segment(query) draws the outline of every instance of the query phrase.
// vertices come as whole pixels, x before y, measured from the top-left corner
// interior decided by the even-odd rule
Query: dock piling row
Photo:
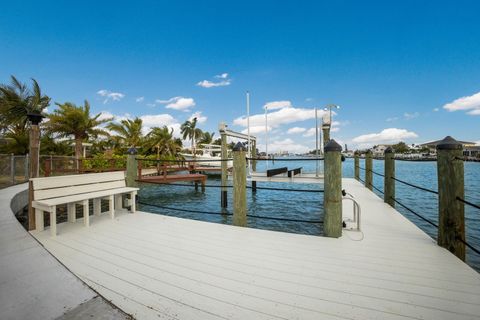
[[[388,204],[393,207],[395,207],[395,201],[394,203],[395,195],[395,180],[394,182],[395,174],[395,165],[394,152],[393,148],[389,147],[385,150],[384,169],[384,202]]]
[[[449,136],[447,136],[441,143],[437,145],[437,166],[438,186],[439,220],[438,237],[437,241],[439,245],[445,248],[454,254],[463,261],[465,261],[465,214],[464,203],[457,198],[464,199],[464,164],[462,158],[462,144]]]
[[[326,144],[324,148],[325,161],[324,166],[325,170],[324,183],[324,236],[337,238],[342,236],[342,172],[341,155],[342,147],[333,139]]]
[[[246,150],[243,144],[238,142],[233,149],[233,200],[234,204],[233,213],[233,224],[236,226],[240,226],[245,227],[247,224],[247,209],[246,186]]]

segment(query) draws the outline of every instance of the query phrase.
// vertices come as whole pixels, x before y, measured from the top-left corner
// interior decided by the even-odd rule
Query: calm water
[[[251,215],[309,220],[323,220],[323,193],[284,192],[280,191],[259,190],[254,194],[247,190],[248,211]],[[196,191],[191,187],[143,184],[139,193],[139,201],[156,205],[220,213],[220,188],[207,188],[206,192]],[[436,195],[396,183],[396,198],[403,203],[434,222],[438,224],[438,199]],[[436,162],[418,162],[396,161],[396,175],[399,179],[437,191]],[[248,218],[249,227],[279,231],[316,235],[322,235],[322,225],[317,223],[293,222],[253,218]],[[465,199],[476,204],[480,203],[480,163],[465,162]],[[221,223],[232,224],[232,217],[228,215],[221,215],[181,212],[140,204],[141,210],[160,213],[179,217]],[[467,242],[480,249],[480,210],[465,205]],[[398,210],[433,238],[436,238],[437,229],[402,208],[397,206]],[[315,172],[316,165],[315,161],[291,162],[276,160],[274,164],[269,163],[269,168],[286,166],[290,168],[303,166],[304,172]],[[310,184],[268,183],[258,183],[258,187],[268,187],[306,189],[320,189],[324,186]],[[467,262],[478,271],[480,271],[480,256],[467,249]],[[347,159],[343,164],[343,177],[353,177],[354,173],[353,164],[353,159]],[[374,185],[383,191],[383,177],[373,175]],[[383,161],[374,160],[374,171],[383,174]],[[224,212],[232,214],[232,189],[228,189],[228,200],[229,208]],[[220,177],[209,177],[207,184],[220,185]],[[265,171],[265,162],[260,162],[257,166],[258,171]],[[360,176],[364,179],[364,171],[360,170]],[[359,166],[364,167],[363,159]],[[321,163],[320,172],[324,171]]]

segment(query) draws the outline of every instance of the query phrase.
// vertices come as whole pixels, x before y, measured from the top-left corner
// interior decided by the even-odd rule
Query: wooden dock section
[[[141,212],[134,214],[117,212],[114,220],[104,215],[91,217],[91,225],[88,229],[80,222],[58,224],[58,237],[51,238],[48,231],[31,232],[49,251],[74,273],[114,304],[138,319],[354,319],[363,320],[382,319],[480,319],[480,275],[433,240],[407,219],[354,179],[342,179],[342,188],[353,195],[362,207],[362,232],[345,230],[339,239],[276,232],[197,221]],[[350,217],[352,209],[345,204],[343,217]]]

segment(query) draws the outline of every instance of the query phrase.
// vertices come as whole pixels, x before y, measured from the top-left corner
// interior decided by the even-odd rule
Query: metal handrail
[[[359,231],[360,231],[360,227],[361,225],[360,220],[361,222],[361,209],[359,204],[354,198],[354,196],[348,193],[346,193],[347,195],[342,197],[342,200],[348,200],[352,201],[353,205],[353,222],[356,223],[356,230]]]

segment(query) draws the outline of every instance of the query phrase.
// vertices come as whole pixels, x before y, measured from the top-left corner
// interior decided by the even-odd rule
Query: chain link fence
[[[0,154],[0,188],[8,187],[15,184],[22,183],[28,181],[28,174],[29,168],[27,155]]]

